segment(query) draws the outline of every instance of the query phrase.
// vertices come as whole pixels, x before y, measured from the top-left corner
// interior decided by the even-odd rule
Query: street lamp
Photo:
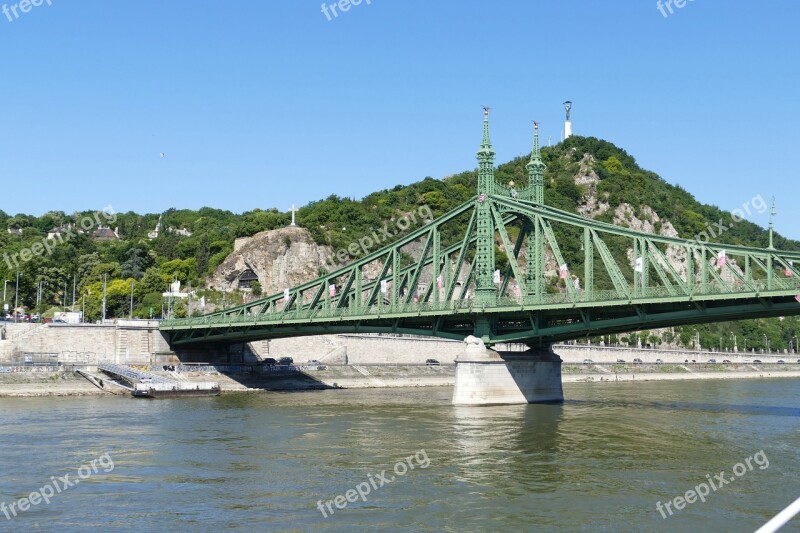
[[[40,280],[38,284],[37,299],[37,309],[39,306],[42,298],[43,290],[43,286],[46,282],[44,280]]]
[[[763,334],[764,341],[765,347],[765,351],[766,353],[770,353],[769,350],[769,341],[766,334]]]
[[[16,275],[15,296],[15,303],[14,310],[15,324],[18,320],[17,314],[18,304],[18,298],[19,278],[21,274],[21,272],[17,271]]]
[[[101,323],[105,323],[106,317],[107,292],[107,273],[104,273],[103,278],[103,287],[102,310],[102,314]]]
[[[797,341],[797,336],[793,336],[793,342],[794,340],[793,347],[793,353],[797,353],[798,346]]]
[[[132,282],[131,285],[130,304],[129,315],[129,319],[132,319],[133,303],[133,293],[135,285],[135,282]]]
[[[7,303],[6,302],[6,292],[7,284],[11,282],[11,280],[6,280],[4,281],[3,298],[3,304]]]

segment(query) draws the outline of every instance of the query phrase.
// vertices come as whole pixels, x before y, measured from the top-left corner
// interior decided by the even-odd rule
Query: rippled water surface
[[[108,453],[115,466],[107,473],[100,463],[95,474],[8,521],[0,512],[0,530],[41,530],[218,531],[224,528],[252,531],[312,531],[399,528],[426,531],[752,531],[800,495],[800,381],[794,380],[729,381],[602,384],[566,384],[566,404],[470,408],[450,406],[451,389],[393,389],[226,395],[222,397],[155,401],[109,398],[0,399],[0,502],[12,503],[51,482],[51,476],[78,475],[80,466]],[[770,465],[762,468],[752,459],[752,470],[664,520],[655,503],[668,501],[721,472],[733,478],[732,468],[762,450]],[[382,469],[396,478],[365,497],[325,518],[316,505],[376,479]],[[402,476],[393,471],[395,464],[413,455],[412,468]],[[800,531],[796,521],[784,531]]]

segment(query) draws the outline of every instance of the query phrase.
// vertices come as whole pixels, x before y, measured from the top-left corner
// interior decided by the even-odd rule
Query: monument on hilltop
[[[566,112],[566,119],[564,129],[564,140],[565,140],[572,136],[573,132],[572,133],[571,115],[572,101],[565,101],[564,104]]]

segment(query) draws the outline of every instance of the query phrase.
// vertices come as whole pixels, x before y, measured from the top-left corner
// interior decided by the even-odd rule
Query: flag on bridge
[[[634,271],[637,272],[642,273],[643,271],[643,257],[638,257],[635,262]]]
[[[500,284],[501,280],[500,274],[500,270],[498,269],[494,271],[493,276],[493,282],[496,284]]]
[[[381,280],[380,287],[381,285],[381,291],[384,295],[385,294],[388,292],[388,281],[386,280]]]
[[[799,294],[798,295],[797,294],[795,298],[800,304],[800,294]]]
[[[441,274],[437,277],[437,285],[439,289],[442,289],[444,287],[443,278]]]
[[[566,263],[565,263],[560,266],[560,278],[563,279],[567,279],[568,271],[568,267]]]
[[[284,289],[283,295],[285,300],[287,300],[288,301],[290,297],[290,289],[286,288],[288,289]]]
[[[329,284],[329,296],[332,298],[336,296],[337,292],[337,290],[335,284],[331,284],[330,286]]]
[[[727,262],[727,257],[726,252],[725,250],[721,250],[718,254],[717,261],[717,263],[720,268],[725,266]]]
[[[789,265],[785,270],[785,276],[788,277],[792,277],[793,275],[793,271],[791,267],[793,267],[793,262],[791,261],[789,261],[788,265]]]

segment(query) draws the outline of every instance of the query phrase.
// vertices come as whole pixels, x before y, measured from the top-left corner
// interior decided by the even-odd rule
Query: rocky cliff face
[[[218,290],[235,290],[239,288],[239,278],[249,270],[256,274],[265,294],[273,294],[287,288],[296,286],[316,278],[331,256],[331,250],[326,246],[320,246],[315,243],[306,229],[299,227],[288,227],[259,233],[253,236],[237,239],[234,247],[234,251],[216,270],[209,282],[209,287]]]

